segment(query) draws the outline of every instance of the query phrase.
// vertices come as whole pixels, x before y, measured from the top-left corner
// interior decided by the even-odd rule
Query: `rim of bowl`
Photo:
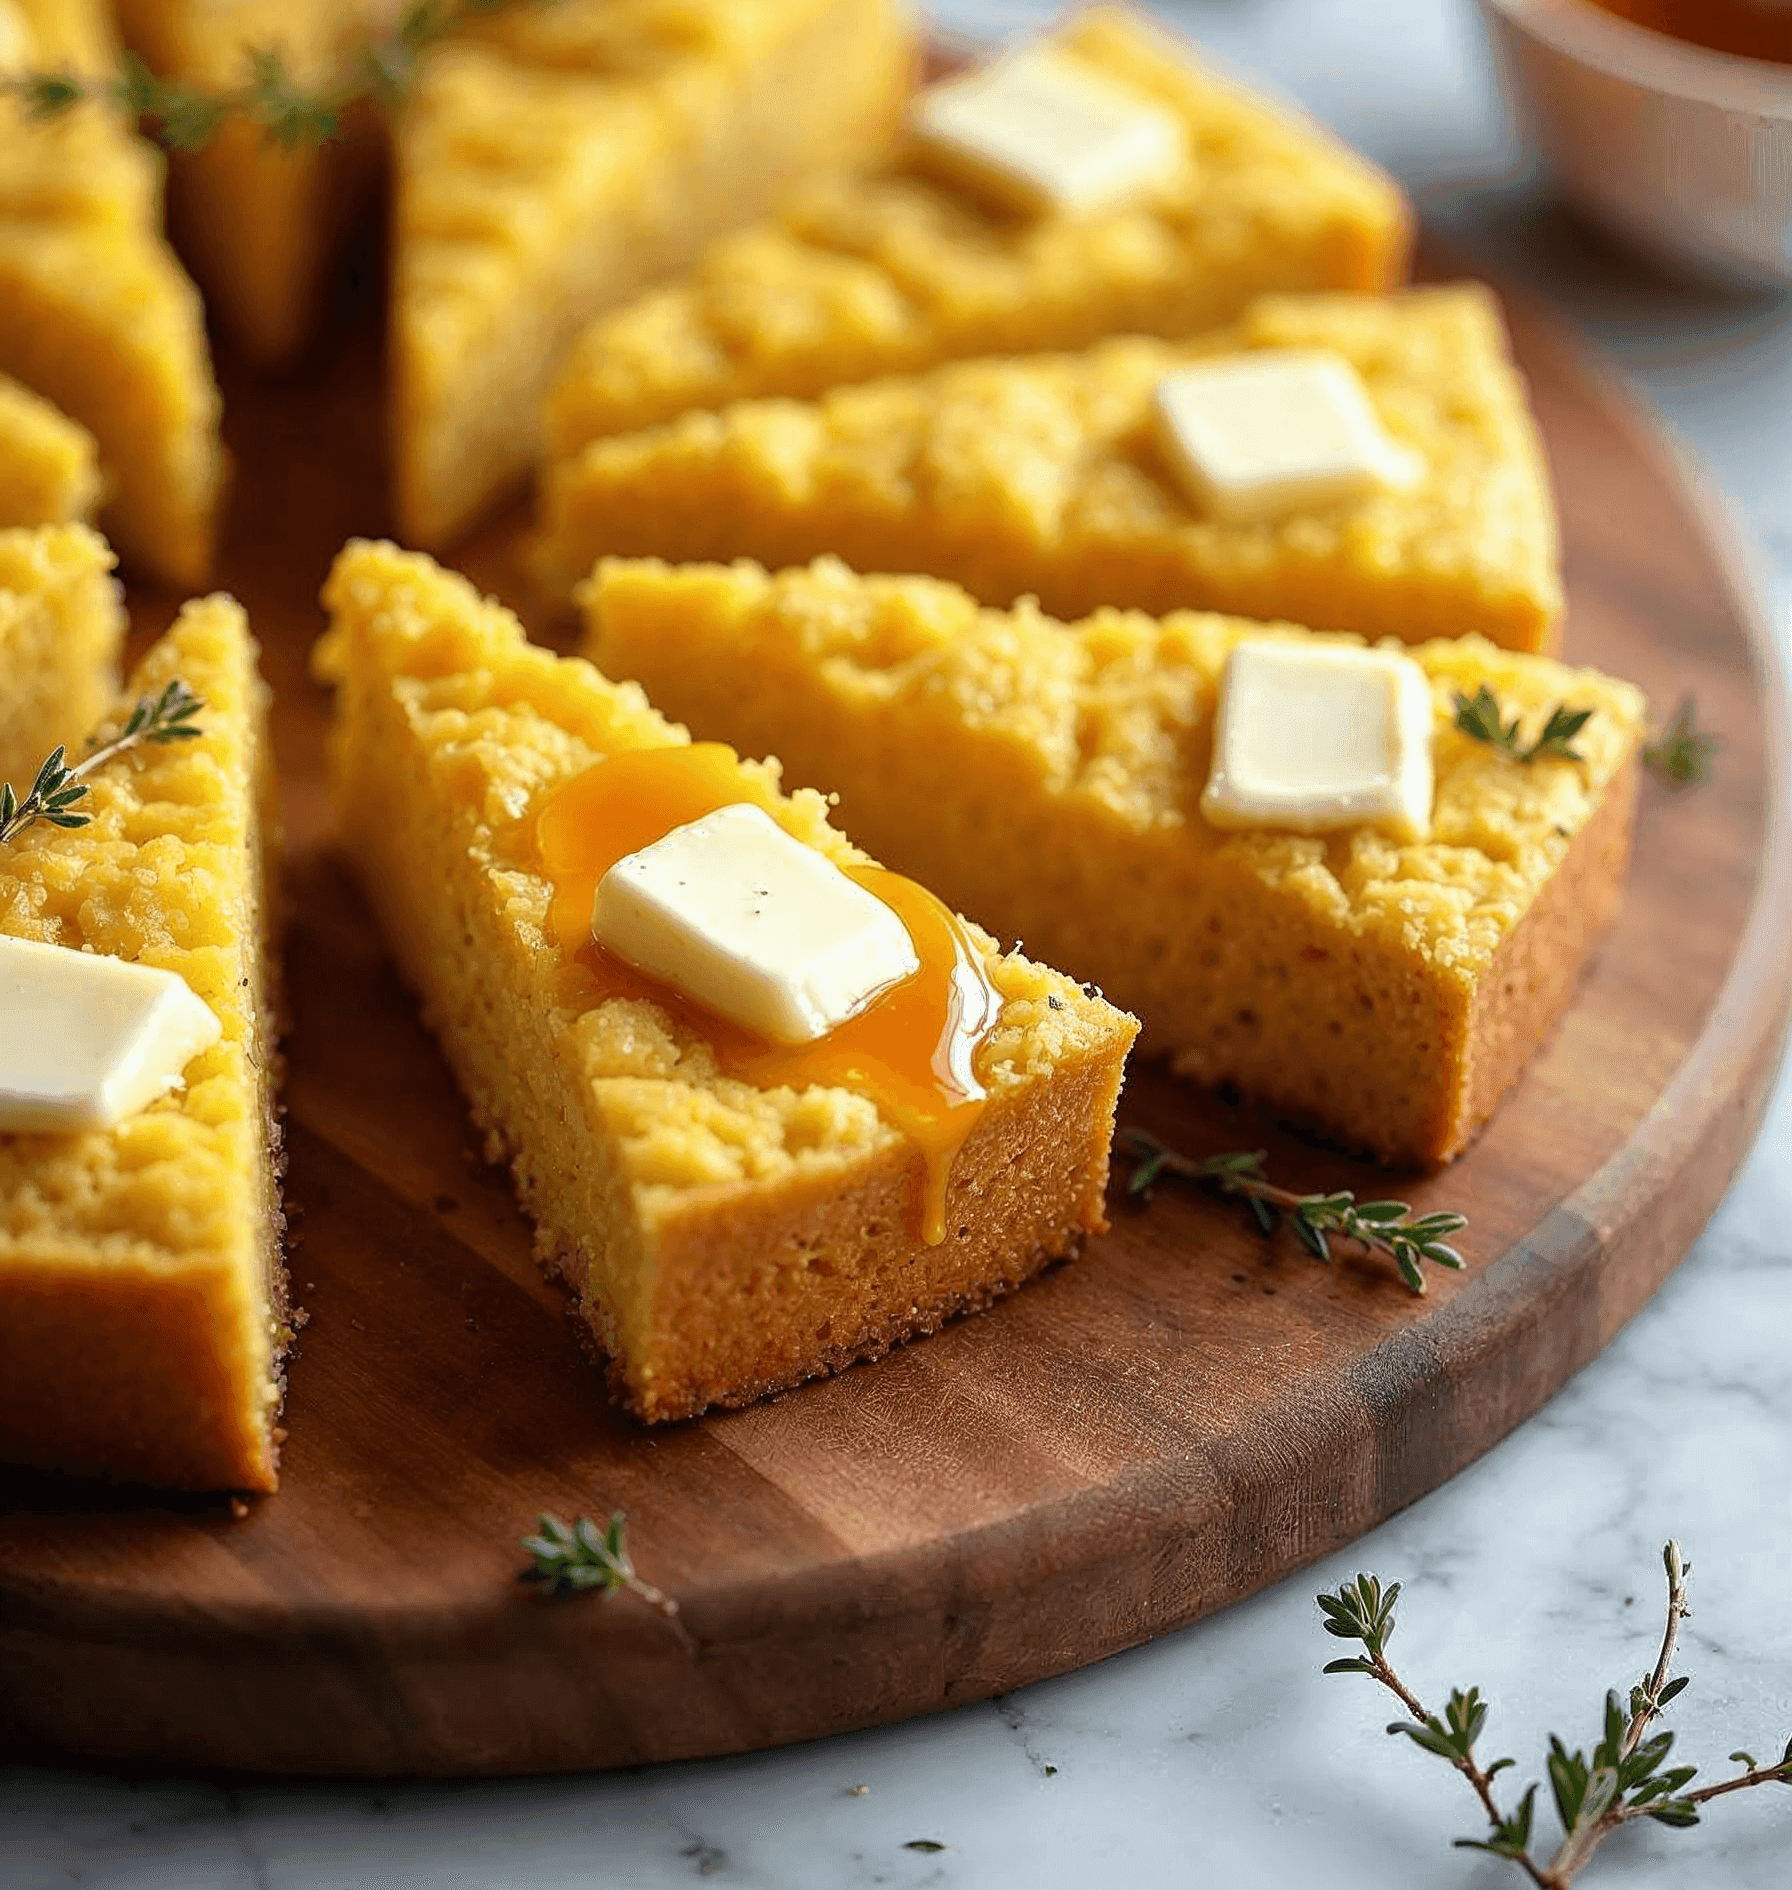
[[[1699,47],[1611,13],[1589,0],[1478,0],[1482,10],[1562,53],[1609,75],[1672,96],[1778,119],[1792,115],[1792,67]]]

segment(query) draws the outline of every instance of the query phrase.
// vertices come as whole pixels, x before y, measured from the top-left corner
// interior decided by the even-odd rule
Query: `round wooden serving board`
[[[649,1433],[613,1412],[555,1288],[540,1277],[505,1174],[481,1166],[458,1094],[330,848],[321,755],[325,702],[304,671],[326,563],[345,536],[384,524],[376,315],[351,316],[313,377],[277,388],[226,375],[238,484],[220,579],[249,605],[274,687],[291,856],[289,1143],[295,1297],[309,1312],[291,1374],[282,1490],[245,1507],[0,1472],[0,1717],[13,1749],[264,1771],[453,1774],[584,1768],[768,1746],[975,1700],[1094,1660],[1196,1619],[1333,1550],[1451,1476],[1540,1406],[1639,1309],[1697,1236],[1747,1147],[1781,1048],[1792,916],[1785,708],[1774,657],[1713,514],[1648,426],[1535,314],[1510,311],[1554,464],[1566,528],[1570,656],[1638,680],[1663,712],[1688,690],[1725,743],[1713,782],[1690,793],[1645,785],[1627,904],[1573,1010],[1480,1142],[1443,1175],[1399,1184],[1416,1203],[1466,1211],[1469,1269],[1414,1299],[1383,1266],[1346,1255],[1321,1267],[1286,1236],[1265,1242],[1236,1204],[1167,1191],[1146,1211],[1114,1199],[1113,1232],[1006,1303],[887,1358],[751,1408]],[[633,1596],[552,1600],[515,1579],[537,1511],[602,1514],[623,1507],[641,1573],[679,1598],[688,1640]],[[1387,1192],[1387,1181],[1140,1066],[1120,1113],[1194,1152],[1264,1145],[1284,1182]],[[520,598],[515,521],[462,560],[487,586]],[[173,600],[142,597],[139,630],[160,627]]]

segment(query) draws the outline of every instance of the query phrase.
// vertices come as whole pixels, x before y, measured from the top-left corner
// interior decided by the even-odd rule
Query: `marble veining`
[[[1487,1750],[1518,1755],[1520,1779],[1537,1775],[1546,1732],[1590,1741],[1603,1688],[1635,1679],[1652,1657],[1660,1624],[1659,1545],[1678,1534],[1696,1566],[1683,1663],[1694,1683],[1674,1709],[1685,1753],[1718,1770],[1738,1743],[1762,1753],[1792,1734],[1792,1614],[1784,1606],[1792,1529],[1792,1086],[1782,1082],[1757,1151],[1696,1251],[1631,1327],[1543,1412],[1476,1466],[1339,1557],[1209,1621],[1086,1671],[950,1715],[774,1753],[588,1778],[396,1787],[236,1785],[27,1768],[0,1773],[0,1885],[16,1890],[578,1890],[710,1883],[739,1890],[852,1890],[869,1885],[1055,1889],[1090,1882],[1380,1890],[1412,1884],[1482,1890],[1521,1881],[1504,1863],[1447,1848],[1480,1828],[1473,1798],[1438,1762],[1382,1735],[1393,1702],[1363,1679],[1319,1676],[1335,1646],[1319,1633],[1312,1594],[1363,1567],[1406,1581],[1399,1664],[1426,1695],[1475,1681],[1496,1703]],[[1583,234],[1520,167],[1503,131],[1469,0],[1189,0],[1163,9],[1239,65],[1267,74],[1408,180],[1434,222],[1551,295],[1628,369],[1729,490],[1766,560],[1762,590],[1782,622],[1792,574],[1792,316],[1782,304],[1717,297],[1666,281]],[[1792,1794],[1764,1789],[1717,1804],[1699,1831],[1635,1830],[1608,1845],[1583,1880],[1645,1890],[1782,1890],[1792,1878]],[[945,19],[966,32],[1009,30],[1045,17],[1036,0],[951,0]]]

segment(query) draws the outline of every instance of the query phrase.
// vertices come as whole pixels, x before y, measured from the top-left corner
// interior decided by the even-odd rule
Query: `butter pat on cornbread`
[[[1210,826],[1232,829],[1270,828],[1312,834],[1370,825],[1404,841],[1424,840],[1429,834],[1434,785],[1432,696],[1424,671],[1410,658],[1389,649],[1367,649],[1331,638],[1243,640],[1233,646],[1220,680],[1211,772],[1201,796],[1200,813]]]
[[[1000,1010],[978,1056],[982,1111],[946,1175],[942,1240],[928,1242],[921,1223],[924,1155],[861,1091],[827,1082],[763,1085],[724,1072],[711,1025],[661,996],[611,987],[549,933],[553,889],[538,841],[542,808],[591,772],[690,747],[684,730],[662,719],[637,688],[530,645],[515,618],[424,558],[383,545],[353,544],[338,559],[325,593],[332,625],[316,656],[320,673],[337,686],[334,759],[343,837],[400,968],[419,995],[494,1155],[509,1158],[543,1258],[564,1275],[611,1364],[613,1389],[649,1422],[739,1403],[883,1351],[1010,1290],[1100,1226],[1114,1102],[1135,1023],[1066,978],[968,931],[969,946]],[[787,835],[844,869],[863,863],[812,792],[778,793],[774,768],[728,756],[718,763],[740,799],[762,805]]]
[[[1188,344],[1124,337],[1077,355],[981,360],[835,392],[818,402],[753,401],[595,444],[551,471],[544,489],[542,563],[549,579],[570,586],[603,554],[656,555],[676,561],[749,556],[775,569],[833,552],[857,570],[946,576],[993,606],[1032,594],[1054,615],[1074,619],[1109,603],[1159,612],[1194,606],[1411,641],[1475,631],[1511,648],[1550,648],[1562,606],[1555,517],[1539,443],[1493,298],[1471,285],[1394,294],[1265,297],[1236,327]],[[1250,366],[1285,350],[1335,355],[1358,376],[1390,451],[1418,466],[1416,478],[1271,518],[1234,521],[1191,499],[1154,436],[1154,399],[1167,376],[1221,362]]]
[[[1462,1151],[1560,1015],[1621,894],[1645,705],[1630,684],[1471,638],[1427,642],[1405,652],[1428,680],[1435,782],[1428,839],[1404,841],[1367,824],[1324,835],[1213,826],[1198,810],[1212,764],[1216,694],[1236,646],[1271,635],[1296,649],[1360,645],[1211,615],[1179,614],[1160,621],[1111,609],[1066,626],[1031,607],[987,611],[954,585],[914,578],[862,578],[830,559],[772,576],[751,565],[673,569],[654,562],[608,561],[585,592],[589,650],[614,675],[635,677],[699,733],[778,752],[791,770],[839,794],[840,817],[884,856],[1002,935],[1019,936],[1142,1017],[1146,1043],[1202,1084],[1228,1083],[1345,1145],[1397,1164],[1435,1164]],[[1454,697],[1485,684],[1532,731],[1561,703],[1594,710],[1575,744],[1585,758],[1521,764],[1454,729]]]
[[[1179,121],[1143,93],[1106,79],[1094,68],[1037,44],[1016,49],[981,71],[928,89],[911,105],[908,125],[928,160],[1023,214],[1100,212],[1135,200],[1178,179],[1187,157]]]
[[[1032,45],[1100,93],[1135,104],[1127,123],[1147,126],[1138,188],[1110,206],[1015,209],[990,193],[987,178],[955,176],[918,137],[856,170],[805,177],[764,221],[712,245],[687,274],[648,290],[581,334],[547,403],[548,457],[564,461],[595,439],[659,424],[685,411],[767,396],[815,397],[833,386],[922,371],[951,360],[1082,348],[1117,332],[1184,338],[1233,320],[1253,297],[1272,290],[1384,290],[1404,278],[1410,214],[1394,181],[1307,119],[1224,78],[1142,11],[1106,4],[1077,10]],[[924,119],[929,96],[963,100],[957,80],[918,102]],[[1173,149],[1156,127],[1169,121],[1177,133]],[[1121,148],[1137,154],[1136,129]]]

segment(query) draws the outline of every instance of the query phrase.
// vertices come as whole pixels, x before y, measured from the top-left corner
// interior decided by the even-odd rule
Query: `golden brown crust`
[[[1477,984],[1470,1019],[1465,1082],[1460,1105],[1437,1159],[1444,1162],[1457,1157],[1486,1123],[1543,1041],[1555,1030],[1621,902],[1641,764],[1634,755],[1608,785],[1601,803],[1576,835],[1565,856]]]

